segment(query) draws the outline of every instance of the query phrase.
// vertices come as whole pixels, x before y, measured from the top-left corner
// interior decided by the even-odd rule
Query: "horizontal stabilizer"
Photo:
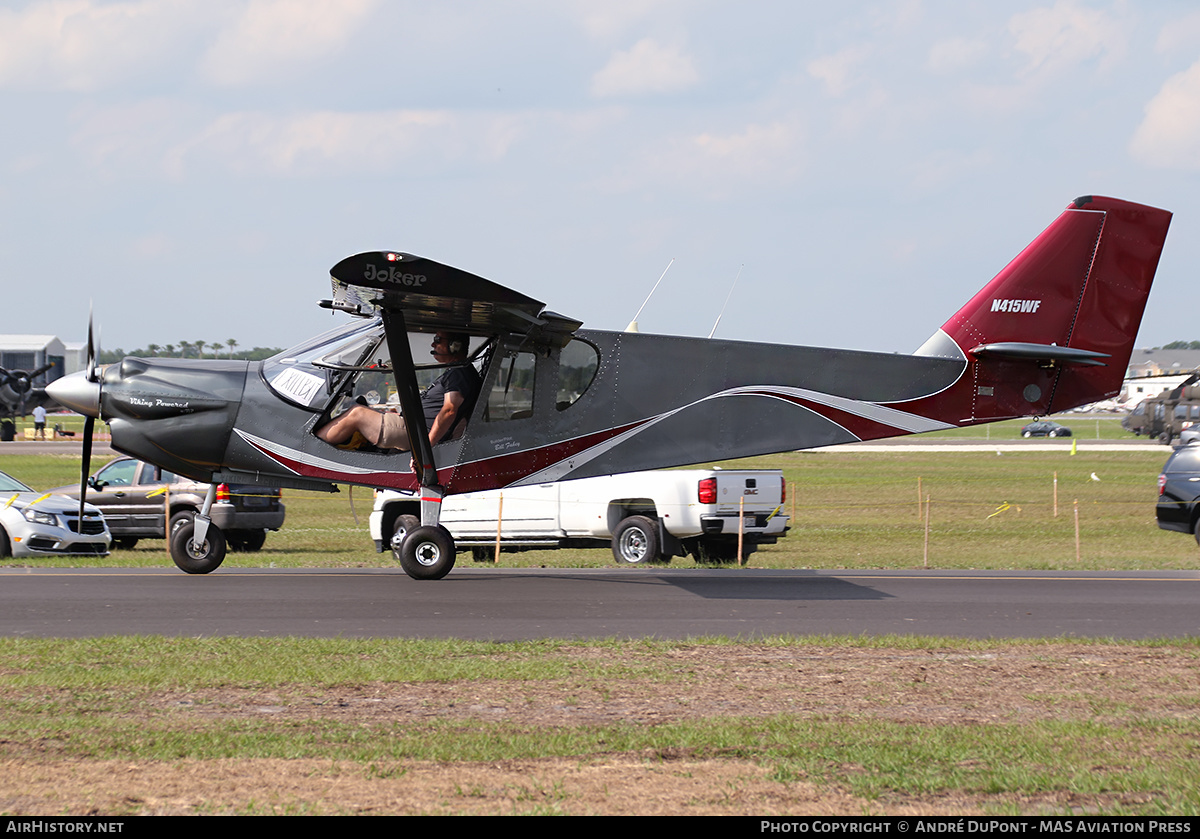
[[[1069,364],[1099,366],[1106,366],[1100,359],[1111,358],[1111,354],[1052,344],[1043,344],[1023,342],[997,342],[975,346],[969,351],[972,356],[1030,360],[1055,364]]]

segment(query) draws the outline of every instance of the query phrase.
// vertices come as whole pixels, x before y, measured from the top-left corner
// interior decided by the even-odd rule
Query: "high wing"
[[[441,328],[481,335],[516,333],[561,343],[582,323],[547,311],[544,303],[474,274],[429,259],[400,252],[384,251],[362,253],[344,259],[330,270],[334,297],[320,305],[357,314],[380,312],[402,313],[406,325],[413,330],[431,332]]]

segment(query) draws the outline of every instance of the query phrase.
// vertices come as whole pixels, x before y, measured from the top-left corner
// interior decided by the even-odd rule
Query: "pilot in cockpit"
[[[421,393],[421,402],[432,446],[451,438],[467,419],[474,407],[480,388],[479,375],[472,365],[463,363],[468,357],[469,335],[438,330],[431,346],[431,353],[439,364],[452,364]],[[348,443],[357,432],[378,448],[404,451],[412,449],[407,427],[401,414],[386,410],[379,410],[359,404],[341,414],[315,432],[319,438],[334,445]]]

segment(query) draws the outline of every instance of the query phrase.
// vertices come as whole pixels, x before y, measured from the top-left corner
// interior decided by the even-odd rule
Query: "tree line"
[[[251,349],[239,349],[237,340],[231,338],[221,342],[191,341],[182,341],[170,344],[152,344],[128,352],[120,348],[100,351],[98,362],[103,364],[114,363],[127,356],[144,357],[189,358],[222,358],[244,360],[262,360],[282,351],[282,348],[258,347]]]

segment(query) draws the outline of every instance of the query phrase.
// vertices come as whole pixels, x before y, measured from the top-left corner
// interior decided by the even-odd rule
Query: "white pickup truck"
[[[690,554],[698,561],[724,562],[737,561],[740,526],[743,559],[763,544],[773,543],[788,530],[788,517],[783,513],[786,491],[781,470],[735,470],[707,469],[647,471],[447,496],[442,504],[441,523],[451,532],[458,547],[471,548],[476,560],[491,559],[496,544],[498,520],[501,550],[600,546],[611,544],[615,559],[622,564],[652,563]],[[405,533],[419,524],[419,504],[413,493],[377,490],[369,528],[378,552],[397,551]]]

